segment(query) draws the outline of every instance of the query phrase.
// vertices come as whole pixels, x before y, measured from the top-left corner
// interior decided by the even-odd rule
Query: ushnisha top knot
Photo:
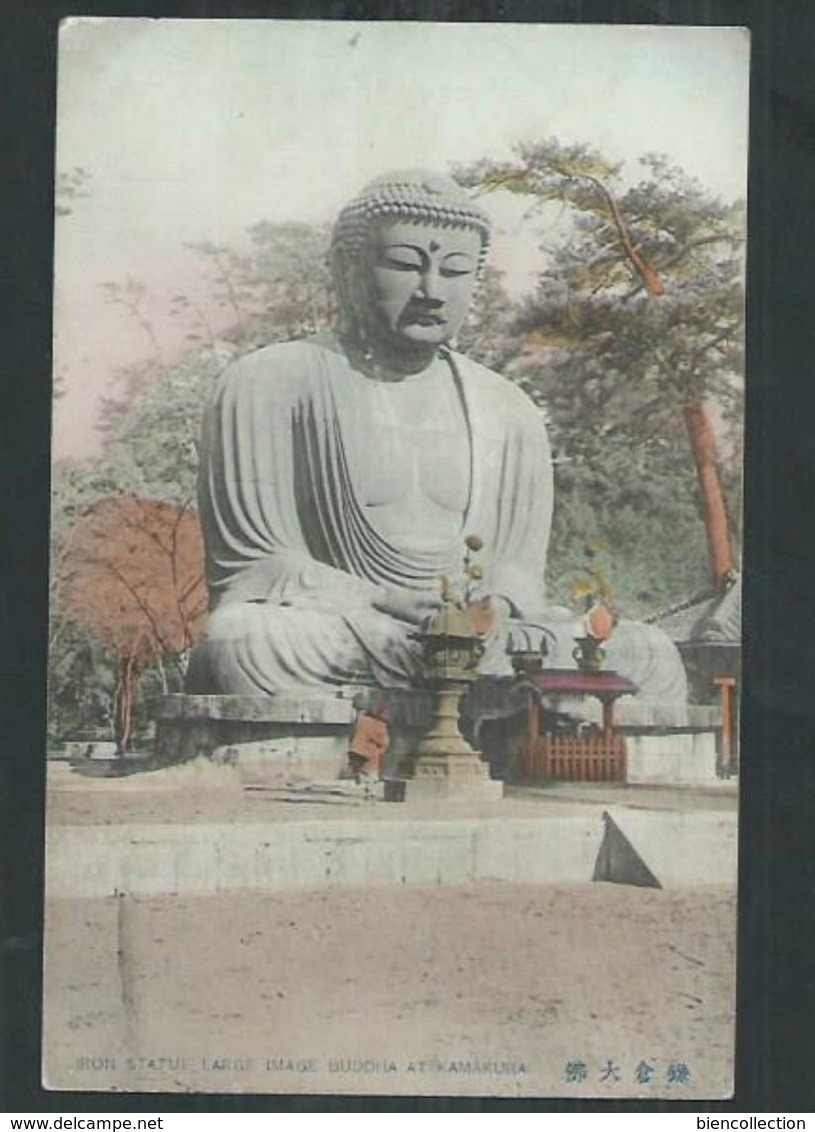
[[[355,257],[367,244],[372,225],[385,220],[404,221],[440,227],[463,227],[477,230],[481,238],[481,262],[485,258],[491,236],[491,224],[487,215],[450,176],[415,169],[392,172],[370,182],[339,214],[332,233],[332,254],[339,252],[350,258]]]

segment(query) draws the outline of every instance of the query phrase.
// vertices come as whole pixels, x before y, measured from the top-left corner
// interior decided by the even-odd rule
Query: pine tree
[[[673,585],[694,585],[684,568],[695,556],[697,538],[686,539],[696,506],[702,511],[712,577],[717,583],[731,572],[734,560],[721,472],[736,487],[739,452],[737,429],[729,435],[729,466],[722,470],[710,417],[711,406],[725,419],[739,419],[742,362],[744,209],[742,203],[724,204],[661,156],[647,155],[640,160],[646,176],[635,184],[624,183],[622,169],[585,145],[564,145],[552,139],[518,148],[515,162],[483,162],[459,173],[484,192],[508,191],[526,196],[539,220],[565,209],[564,237],[551,247],[536,292],[515,321],[516,352],[509,371],[549,411],[558,467],[554,552],[601,533],[624,554],[632,536],[648,571],[636,570],[624,588],[640,603],[666,595],[662,579],[647,580],[651,570],[666,571]],[[687,471],[695,467],[698,485],[691,495]],[[677,552],[676,533],[682,532],[682,563]]]

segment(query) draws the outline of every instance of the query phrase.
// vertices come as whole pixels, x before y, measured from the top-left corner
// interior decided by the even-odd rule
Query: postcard
[[[743,353],[749,33],[739,28],[70,17],[59,28],[43,1083],[58,1090],[607,1098],[720,1099],[733,1095],[739,751]]]

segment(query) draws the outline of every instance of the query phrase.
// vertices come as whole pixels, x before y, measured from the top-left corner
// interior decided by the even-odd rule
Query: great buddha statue
[[[546,647],[550,666],[573,667],[573,617],[547,608],[544,579],[552,506],[552,462],[542,414],[516,385],[453,350],[451,344],[465,317],[490,241],[490,220],[452,179],[410,170],[377,179],[342,210],[333,230],[330,256],[340,315],[334,332],[254,351],[226,369],[206,415],[200,457],[199,506],[205,539],[211,610],[207,635],[191,657],[187,690],[197,693],[273,694],[291,689],[356,685],[406,689],[416,682],[421,657],[415,630],[439,609],[443,579],[460,571],[465,537],[479,535],[480,599],[490,603],[492,626],[480,668],[484,674],[510,674],[509,646]],[[641,697],[664,703],[684,703],[686,689],[683,665],[669,640],[658,629],[621,621],[607,649],[607,664],[636,682]]]

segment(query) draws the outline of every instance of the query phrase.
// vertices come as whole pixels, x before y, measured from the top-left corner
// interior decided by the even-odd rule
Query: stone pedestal
[[[627,737],[628,763],[628,782],[632,784],[665,785],[692,785],[715,784],[723,781],[717,772],[716,732],[709,730],[658,735],[638,734]]]
[[[413,778],[408,781],[406,787],[406,801],[437,799],[451,801],[490,801],[503,799],[504,786],[502,782],[490,778],[488,766],[482,762],[477,752],[465,753],[424,755],[417,761]]]
[[[165,764],[179,763],[201,756],[236,765],[244,785],[285,785],[298,782],[337,779],[345,766],[349,732],[355,717],[352,691],[327,694],[319,690],[304,689],[302,694],[282,694],[274,697],[223,695],[167,695],[161,702],[156,723],[156,760]]]
[[[417,747],[413,776],[406,785],[406,801],[436,798],[452,801],[497,800],[503,798],[503,783],[490,778],[488,767],[463,737],[459,729],[459,700],[471,685],[469,681],[448,678],[436,688],[432,726]]]

